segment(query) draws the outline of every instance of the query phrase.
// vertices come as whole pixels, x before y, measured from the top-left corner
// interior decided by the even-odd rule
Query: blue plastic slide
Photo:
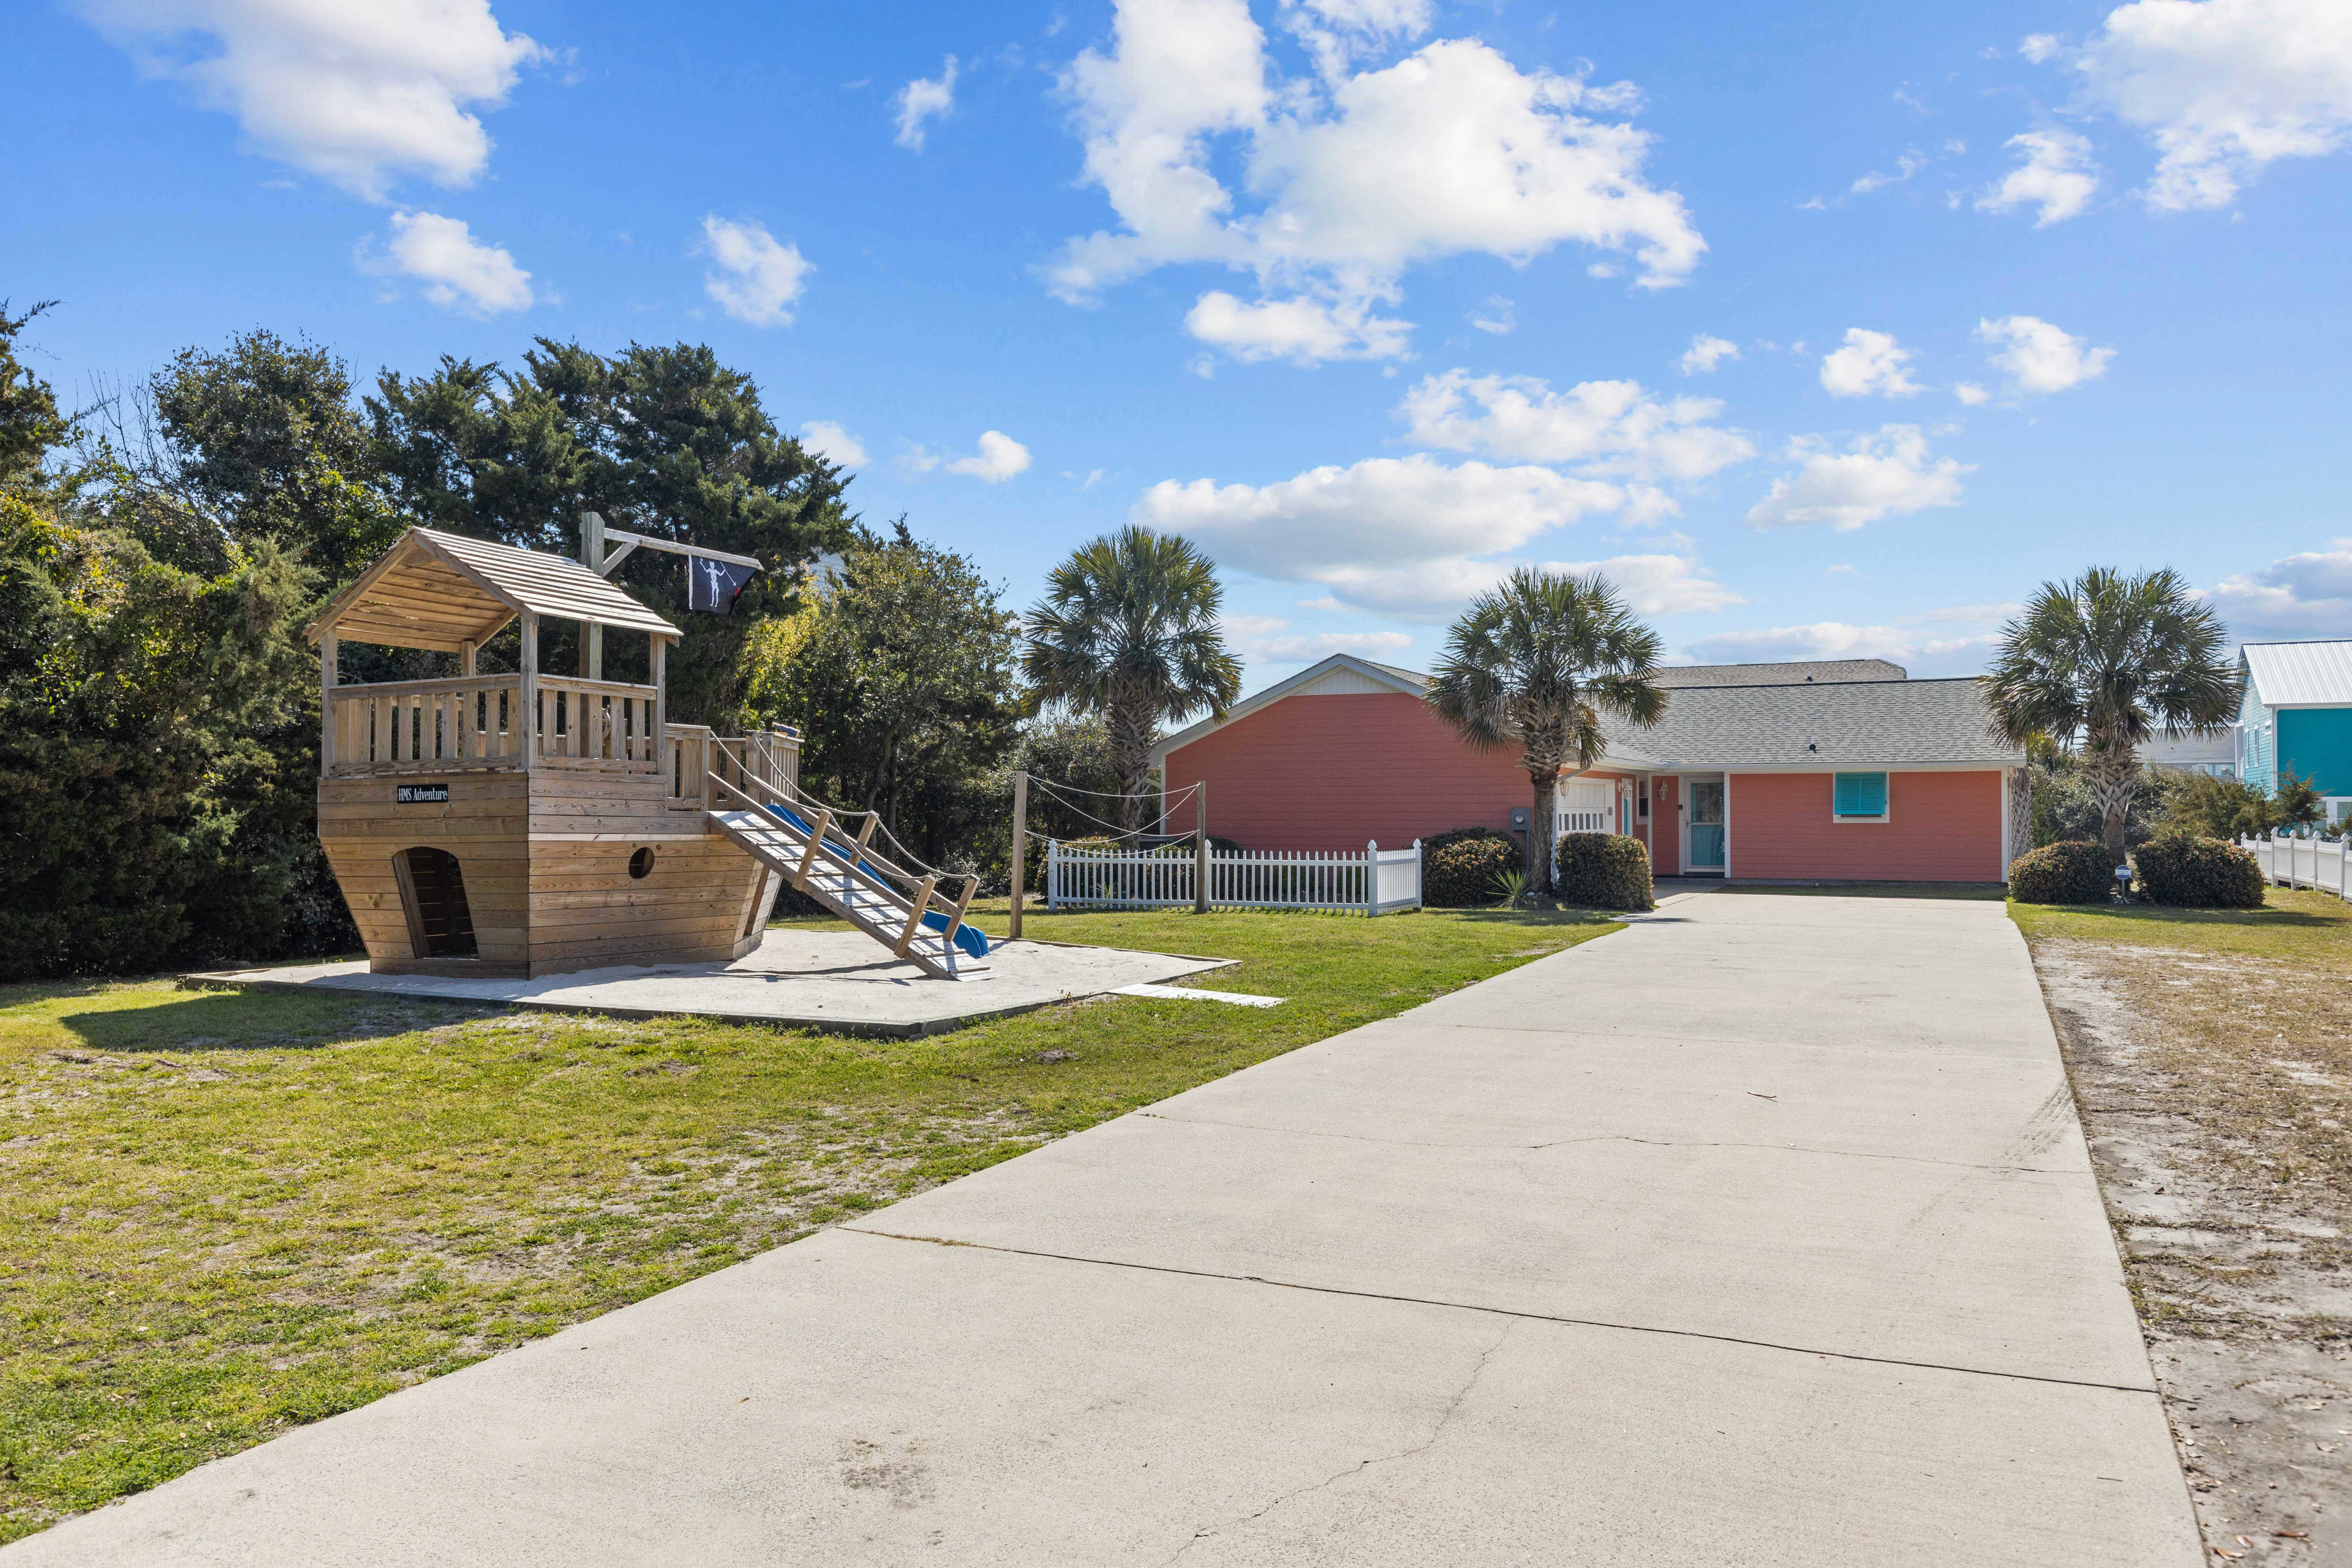
[[[974,926],[965,923],[958,927],[954,940],[956,946],[974,960],[985,958],[990,951],[986,935]],[[813,832],[813,825],[785,806],[770,804],[763,808],[806,837]],[[948,927],[948,917],[935,910],[926,910],[922,920],[924,930],[944,931]],[[861,857],[857,867],[877,884],[886,887],[889,885],[881,875]]]

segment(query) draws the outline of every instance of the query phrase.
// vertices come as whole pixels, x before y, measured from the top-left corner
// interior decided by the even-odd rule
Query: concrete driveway
[[[2189,1568],[2203,1554],[2026,950],[1998,903],[1724,892],[1677,900],[1632,928],[1378,1025],[1310,1047],[492,1361],[286,1436],[1,1552],[5,1568],[37,1564],[740,1563],[1935,1564],[2045,1563]]]

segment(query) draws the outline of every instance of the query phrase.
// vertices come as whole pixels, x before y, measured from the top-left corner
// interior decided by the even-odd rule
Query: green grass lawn
[[[1619,927],[1577,914],[1430,911],[1380,920],[1267,912],[1030,915],[1028,937],[1237,958],[1201,984],[1286,997],[1276,1009],[1118,997],[1066,1005],[939,1037],[883,1041],[685,1020],[635,1022],[346,997],[180,991],[168,981],[0,987],[0,1542],[19,1536],[299,1425],[348,1408],[1270,1057],[1405,1008]],[[1001,934],[1001,909],[976,922]]]
[[[2051,906],[2010,902],[2011,916],[2029,938],[2073,938],[2140,946],[2173,948],[2213,954],[2240,954],[2324,963],[2338,968],[2352,952],[2352,904],[2329,893],[2272,887],[2260,910],[2198,910],[2144,905]]]

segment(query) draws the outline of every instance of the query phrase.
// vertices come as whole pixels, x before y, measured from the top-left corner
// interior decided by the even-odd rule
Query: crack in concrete
[[[1138,1111],[1138,1117],[1179,1124],[1214,1126],[1286,1135],[1371,1142],[1388,1146],[1504,1152],[1531,1152],[1597,1142],[1621,1142],[1668,1148],[1727,1148],[1912,1163],[2003,1173],[2076,1174],[2076,1169],[2004,1164],[1828,1148],[1807,1144],[1781,1144],[1731,1141],[1694,1141],[1653,1139],[1620,1134],[1597,1134],[1532,1143],[1496,1143],[1396,1139],[1373,1135],[1270,1126],[1214,1119],[1171,1116],[1150,1111]]]
[[[1496,1340],[1480,1353],[1465,1381],[1449,1400],[1427,1436],[1419,1443],[1396,1453],[1370,1457],[1318,1481],[1279,1495],[1255,1511],[1196,1531],[1166,1561],[1171,1566],[1202,1541],[1255,1521],[1289,1502],[1328,1488],[1378,1465],[1401,1462],[1415,1458],[1435,1445],[1482,1378],[1488,1364],[1517,1327],[1517,1320],[1507,1321]]]
[[[1212,1270],[1068,1254],[938,1237],[890,1232],[853,1226],[838,1226],[834,1232],[1070,1263],[1236,1283],[1248,1283],[1318,1294],[1479,1313],[1508,1319],[1707,1342],[1856,1363],[1900,1367],[2045,1384],[2157,1396],[2156,1386],[2024,1373],[1801,1346],[1710,1331],[1580,1317]]]

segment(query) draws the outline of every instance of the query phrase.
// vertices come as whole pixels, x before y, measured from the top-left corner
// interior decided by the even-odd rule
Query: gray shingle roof
[[[1993,738],[1977,678],[1689,687],[1672,691],[1660,723],[1647,730],[1612,724],[1610,757],[1633,765],[1699,768],[1822,764],[1881,765],[1976,763],[1989,767],[2022,763],[2022,754]]]
[[[1653,681],[1660,687],[1678,689],[1704,686],[1743,686],[1871,681],[1900,681],[1908,678],[1905,668],[1879,658],[1665,667],[1656,671]]]

